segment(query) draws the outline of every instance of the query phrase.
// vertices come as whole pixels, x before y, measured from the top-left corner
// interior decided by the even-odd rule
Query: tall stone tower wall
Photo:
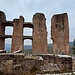
[[[6,21],[6,16],[4,12],[0,11],[0,35],[5,35],[5,26],[1,25],[3,24],[1,23]],[[5,46],[4,42],[5,44],[5,38],[1,38],[0,36],[0,50],[4,49],[4,44]]]
[[[23,27],[24,19],[21,15],[19,19],[14,19],[13,22],[14,29],[13,30],[12,43],[12,52],[19,50],[23,50]]]
[[[67,13],[62,13],[64,14],[58,14],[53,16],[51,20],[51,38],[53,42],[53,50],[54,54],[69,54],[69,30],[68,17]]]
[[[49,51],[48,50],[47,47],[48,49],[47,42],[47,36],[46,23],[46,19],[44,15],[45,14],[40,13],[36,13],[33,17],[33,23],[34,27],[33,32],[33,46],[32,53],[35,54],[45,54]]]

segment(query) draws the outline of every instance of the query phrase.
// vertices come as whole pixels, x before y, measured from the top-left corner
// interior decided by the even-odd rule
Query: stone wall
[[[69,54],[69,30],[68,17],[67,13],[65,13],[61,14],[53,15],[52,19],[51,20],[51,38],[53,42],[53,50],[54,54]]]
[[[42,13],[36,13],[35,15],[34,13],[33,19],[33,23],[34,27],[33,32],[33,48],[32,53],[35,54],[47,54],[48,52],[47,38],[47,34],[46,23],[46,19],[44,14]]]
[[[2,22],[5,22],[6,20],[6,16],[4,12],[0,11],[0,35],[5,35],[5,28],[2,24]],[[5,38],[0,38],[0,50],[4,49],[4,46]]]
[[[19,19],[14,19],[13,22],[13,30],[12,43],[12,52],[16,51],[17,50],[23,50],[23,27],[24,19],[21,15]]]
[[[65,72],[73,70],[72,69],[72,59],[69,55],[68,57],[62,55],[62,56],[47,55],[26,55],[23,53],[11,54],[13,53],[5,54],[7,53],[3,53],[1,54],[0,55],[0,72],[2,72],[9,75],[24,75],[29,74],[27,75],[33,74],[31,75],[35,74],[40,73],[38,74],[43,73],[48,73],[59,72],[63,72],[64,71]]]
[[[7,38],[12,38],[11,52],[15,52],[16,51],[21,50],[21,52],[23,52],[24,46],[24,41],[25,39],[29,39],[32,40],[32,54],[47,54],[48,52],[47,39],[47,35],[46,22],[45,15],[42,13],[36,13],[33,17],[33,22],[32,23],[28,22],[24,22],[24,18],[21,16],[20,15],[19,19],[15,19],[12,21],[6,21],[6,17],[4,13],[2,12],[0,12],[0,50],[4,50],[5,40]],[[24,31],[23,33],[23,28],[24,28],[27,27],[32,28],[33,32],[32,36],[27,36],[25,35],[23,36]],[[11,35],[6,35],[5,32],[5,27],[7,27],[8,26],[12,26],[13,28],[13,34]]]

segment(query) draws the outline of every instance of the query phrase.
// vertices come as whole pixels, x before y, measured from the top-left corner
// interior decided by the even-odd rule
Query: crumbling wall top
[[[59,14],[54,14],[52,18],[54,17],[63,16],[68,16],[68,14],[66,13],[63,13]]]
[[[45,19],[45,15],[42,13],[35,13],[33,17],[34,20],[34,17],[39,19],[42,20],[43,20],[44,17]]]
[[[2,11],[0,11],[0,21],[6,21],[6,16],[4,12]]]

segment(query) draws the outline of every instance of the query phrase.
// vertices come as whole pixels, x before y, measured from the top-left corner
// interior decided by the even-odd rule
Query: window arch
[[[6,26],[5,29],[5,35],[12,35],[13,33],[13,27],[11,26]]]
[[[24,52],[27,54],[31,54],[32,52],[32,40],[28,39],[25,39],[24,42]]]
[[[5,46],[4,48],[8,54],[9,53],[11,52],[11,43],[12,39],[10,38],[6,38],[5,41]]]
[[[33,30],[32,28],[26,28],[28,27],[24,28],[23,29],[23,36],[32,36]]]

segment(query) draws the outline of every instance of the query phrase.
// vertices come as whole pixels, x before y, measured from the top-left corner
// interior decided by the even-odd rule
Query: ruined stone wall
[[[13,52],[19,50],[23,50],[24,48],[23,49],[24,45],[23,47],[24,41],[24,39],[28,39],[27,38],[28,37],[29,40],[30,39],[32,39],[32,53],[35,54],[45,54],[49,51],[46,50],[48,50],[47,47],[47,35],[46,22],[45,23],[46,20],[44,14],[40,13],[36,13],[33,17],[33,23],[31,24],[32,23],[28,23],[24,22],[24,19],[21,15],[19,19],[15,19],[12,21],[6,21],[6,17],[4,13],[2,12],[0,12],[0,49],[4,50],[5,40],[7,38],[12,38],[11,52]],[[33,28],[33,34],[31,38],[30,38],[28,36],[27,36],[23,36],[23,29],[24,27],[28,27]],[[5,35],[5,27],[7,26],[12,26],[13,28],[13,35]]]
[[[23,27],[24,19],[21,15],[19,19],[14,19],[13,22],[13,29],[12,42],[12,52],[19,50],[23,50]]]
[[[53,16],[51,20],[51,38],[53,42],[53,50],[54,54],[69,54],[69,30],[68,17],[67,13],[62,13],[64,14],[58,14]]]
[[[68,57],[61,56],[60,58],[60,56],[48,55],[39,55],[35,56],[37,55],[28,56],[23,53],[14,54],[10,53],[11,54],[0,54],[0,72],[2,72],[9,75],[27,75],[25,74],[31,75],[29,74],[36,75],[37,73],[41,74],[39,73],[45,73],[49,72],[47,73],[60,72],[65,72],[73,70],[72,69],[72,58],[68,56]]]
[[[47,46],[48,48],[47,43],[47,34],[46,23],[46,19],[43,13],[36,13],[33,17],[33,23],[34,27],[33,32],[33,46],[32,53],[35,54],[45,54],[49,51],[46,50],[48,50]]]
[[[4,12],[0,11],[0,35],[5,35],[5,26],[1,25],[3,24],[1,23],[6,21],[6,16]],[[1,38],[0,36],[0,50],[3,50],[4,48],[5,38]]]
[[[69,28],[68,21],[68,17],[66,13],[62,14],[54,15],[51,20],[51,37],[53,41],[53,50],[54,54],[69,54]],[[7,38],[12,38],[12,52],[16,51],[17,50],[23,50],[23,40],[24,40],[26,36],[23,36],[23,27],[28,27],[27,25],[25,26],[25,24],[24,19],[21,15],[19,19],[13,19],[15,20],[10,22],[8,21],[6,21],[6,19],[6,17],[4,13],[2,12],[0,12],[0,45],[0,49],[4,49],[4,47],[5,37],[6,39],[8,35],[5,35],[5,26],[9,26],[13,26],[13,35],[9,35],[11,36]],[[30,26],[31,24],[29,25],[32,29],[33,27],[33,35],[31,39],[32,39],[32,53],[35,54],[47,54],[48,52],[47,36],[46,21],[45,15],[42,13],[36,13],[35,15],[34,13],[32,25],[34,26]],[[4,25],[2,25],[3,21],[4,23],[5,21],[7,22],[5,25]],[[2,34],[3,37],[1,37]],[[6,24],[10,24],[8,25],[7,25]],[[29,24],[28,22],[27,24]]]

